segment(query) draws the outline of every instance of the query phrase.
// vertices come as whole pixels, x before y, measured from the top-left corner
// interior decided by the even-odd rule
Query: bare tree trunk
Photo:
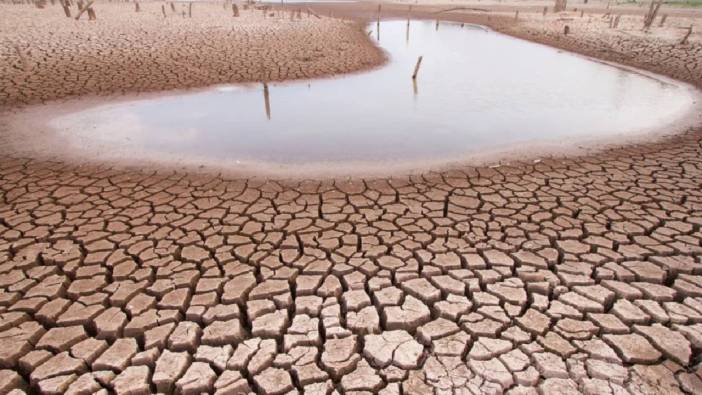
[[[693,27],[691,24],[686,34],[681,41],[680,44],[686,44],[689,37],[692,33]]]
[[[81,7],[75,19],[78,20],[82,14],[90,8],[94,1],[95,0],[89,0],[87,4],[85,6]]]
[[[67,0],[62,0],[60,3],[63,9],[66,16],[66,17],[70,18],[71,16],[71,14],[69,6]]]
[[[656,2],[652,1],[650,5],[649,10],[646,14],[644,18],[644,25],[643,29],[648,30],[653,23],[657,15],[662,4],[662,0],[657,0]]]

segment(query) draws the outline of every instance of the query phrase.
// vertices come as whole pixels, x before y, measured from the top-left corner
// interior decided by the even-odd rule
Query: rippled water
[[[559,143],[632,134],[650,126],[670,122],[690,108],[695,96],[690,88],[629,71],[469,25],[415,21],[381,21],[379,33],[374,23],[368,27],[370,34],[388,54],[391,62],[382,68],[339,78],[281,83],[236,85],[216,87],[201,91],[98,106],[56,118],[50,123],[71,146],[92,146],[107,158],[114,149],[131,152],[136,157],[162,156],[180,160],[220,162],[266,162],[286,165],[355,162],[386,163],[463,158],[489,151],[537,143]],[[424,58],[415,84],[410,77],[420,54]]]

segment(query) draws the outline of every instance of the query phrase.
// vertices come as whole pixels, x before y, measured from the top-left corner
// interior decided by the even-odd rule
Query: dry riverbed
[[[666,394],[702,392],[702,130],[694,129],[661,142],[613,149],[590,156],[458,169],[396,178],[286,181],[90,166],[41,161],[3,152],[0,171],[0,391],[55,393],[264,393],[425,393]],[[19,102],[30,102],[87,93],[120,92],[131,76],[155,89],[218,81],[195,79],[176,63],[151,60],[112,82],[97,78],[121,70],[99,66],[103,58],[95,58],[95,70],[82,60],[82,70],[94,78],[61,88],[74,69],[48,67],[41,78],[49,88],[33,83]],[[699,35],[686,47],[665,48],[662,40],[639,37],[618,44],[630,64],[677,77],[699,86],[699,60]],[[516,26],[504,18],[489,21],[494,28],[610,59],[608,41],[594,38],[598,29],[580,30],[576,23],[567,39],[560,36],[559,20],[543,32],[534,16]],[[182,40],[160,32],[172,23],[190,27],[195,22],[169,13],[169,25],[159,19],[160,3],[142,4],[158,28],[141,36],[144,53],[126,59],[181,53]],[[274,40],[269,53],[250,52],[227,78],[257,79],[260,59],[279,59],[264,63],[270,74],[280,70],[273,64],[296,64],[295,52]],[[346,49],[358,63],[341,57],[322,58],[321,64],[340,64],[338,71],[356,70],[382,61],[362,40]],[[310,49],[360,32],[350,25],[302,18],[314,32],[326,26],[338,35],[294,40]],[[65,48],[38,62],[69,67],[71,45],[36,28],[46,47]],[[111,24],[107,10],[133,6],[98,4],[95,29]],[[203,34],[190,48],[224,45],[218,33]],[[48,7],[46,26],[68,22],[57,7]],[[177,62],[209,67],[194,49]],[[3,6],[2,38],[21,34],[4,30],[14,6]],[[487,16],[450,15],[446,18],[487,22]],[[292,66],[277,76],[308,76]],[[331,69],[320,66],[304,71],[321,76]],[[259,35],[236,41],[244,49]],[[278,28],[263,29],[275,37]]]

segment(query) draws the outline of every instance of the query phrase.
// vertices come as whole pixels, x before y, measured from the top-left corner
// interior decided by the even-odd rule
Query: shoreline
[[[280,170],[285,164],[248,162],[248,168],[233,168],[228,164],[211,167],[203,166],[203,161],[171,164],[150,160],[136,160],[126,157],[122,160],[102,161],[98,159],[56,154],[55,145],[44,144],[41,155],[34,155],[26,151],[18,152],[11,147],[22,140],[18,130],[12,130],[12,125],[3,124],[4,135],[0,140],[6,155],[19,159],[25,156],[39,162],[63,162],[80,167],[89,166],[114,166],[122,171],[133,172],[148,171],[205,174],[220,174],[234,178],[263,178],[295,180],[313,178],[327,179],[344,178],[376,178],[419,175],[425,172],[446,172],[463,168],[487,167],[509,163],[526,163],[546,157],[560,160],[592,158],[618,149],[629,148],[643,149],[663,143],[679,134],[697,134],[702,132],[700,112],[683,117],[683,126],[678,122],[652,128],[634,136],[614,136],[605,140],[579,141],[576,147],[547,143],[509,149],[496,149],[481,155],[472,154],[441,161],[420,161],[416,163],[393,163],[379,171],[380,165],[366,166],[362,163],[343,166],[354,170],[339,173],[338,168],[332,170],[325,164],[317,164],[305,169],[303,174],[295,174],[300,167],[296,166],[291,170]],[[607,52],[592,52],[571,44],[558,46],[543,37],[534,38],[528,29],[521,31],[511,18],[503,15],[489,15],[454,13],[441,13],[441,21],[476,24],[515,38],[566,51],[590,60],[645,74],[650,73],[693,86],[700,92],[702,85],[702,75],[696,80],[680,79],[674,69],[665,65],[664,72],[653,70],[635,57],[628,62],[620,63]],[[144,91],[63,98],[40,106],[57,107],[91,103],[101,104],[207,90],[227,83],[195,87],[186,87],[172,90]],[[374,3],[305,3],[312,11],[321,14],[328,13],[357,25],[356,30],[361,31],[366,24],[375,20],[371,17],[378,11]],[[382,19],[406,19],[408,6],[394,3],[383,3]],[[436,10],[446,9],[444,6],[419,5],[412,9],[412,18],[418,20],[436,20]],[[383,55],[383,62],[350,73],[369,72],[387,62],[387,57],[379,47],[365,37],[366,43]],[[3,111],[12,114],[26,110],[24,106],[11,106]],[[343,78],[346,74],[322,74],[319,78]],[[281,12],[298,7],[293,5],[283,7]],[[257,83],[243,81],[230,84],[252,84]],[[278,83],[295,82],[297,79],[289,79]]]
[[[138,92],[131,94],[65,99],[34,107],[14,109],[7,118],[10,122],[5,127],[6,145],[11,146],[14,153],[40,160],[52,162],[63,162],[80,166],[112,166],[131,171],[142,169],[152,171],[179,171],[202,174],[218,174],[235,178],[262,178],[296,180],[312,178],[323,179],[348,178],[376,178],[419,175],[425,172],[443,172],[464,167],[491,167],[514,163],[526,163],[544,158],[561,159],[585,158],[619,148],[658,144],[677,135],[691,133],[702,129],[702,90],[690,84],[648,71],[577,53],[571,53],[587,60],[600,63],[644,76],[666,84],[676,85],[689,91],[695,98],[689,109],[680,117],[630,133],[620,133],[601,138],[581,138],[563,143],[543,141],[498,147],[478,153],[466,153],[434,160],[390,160],[386,162],[346,161],[340,162],[317,162],[313,164],[293,164],[259,161],[210,160],[198,157],[181,158],[166,153],[138,152],[123,147],[123,154],[113,152],[109,158],[104,158],[100,153],[90,154],[85,150],[63,147],[57,150],[59,137],[51,136],[57,132],[44,119],[52,120],[63,115],[94,107],[118,105],[122,103],[165,97],[200,93],[227,86],[252,86],[258,83],[244,83],[222,84],[199,88],[152,92]],[[23,152],[20,147],[26,142],[27,133],[32,137],[31,148]],[[110,148],[110,143],[92,143],[94,147]],[[349,74],[320,77],[324,79],[343,78]],[[358,70],[352,74],[374,72],[371,70]],[[299,82],[296,80],[278,82],[282,84]],[[390,17],[382,20],[394,20],[398,18]],[[517,37],[518,40],[532,41]]]

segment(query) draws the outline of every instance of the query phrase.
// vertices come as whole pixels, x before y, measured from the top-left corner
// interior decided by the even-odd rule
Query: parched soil
[[[199,87],[221,83],[281,80],[318,77],[367,69],[383,63],[385,59],[381,50],[371,44],[358,24],[341,22],[327,17],[317,17],[301,9],[299,13],[257,10],[252,7],[247,10],[239,3],[239,17],[234,17],[231,6],[220,3],[194,3],[190,18],[187,3],[175,3],[175,11],[165,2],[166,18],[162,13],[161,2],[140,2],[140,12],[136,12],[133,4],[100,2],[93,6],[98,19],[90,22],[85,14],[78,20],[67,18],[58,4],[41,10],[28,5],[0,4],[0,106],[43,102],[72,96],[113,94]],[[75,5],[71,10],[73,15],[77,14]]]
[[[588,157],[545,160],[491,168],[469,167],[438,173],[380,179],[282,181],[228,178],[218,175],[129,170],[38,161],[5,153],[0,168],[0,392],[83,393],[296,393],[350,393],[671,394],[702,393],[702,130],[697,129],[658,143],[613,149]],[[680,51],[657,62],[669,73],[694,60]],[[625,47],[626,53],[664,53],[653,49]],[[575,32],[567,45],[580,46]],[[645,55],[631,57],[642,67]]]
[[[549,15],[545,18],[539,14],[526,14],[516,23],[502,23],[498,30],[515,36],[595,57],[644,69],[685,81],[697,86],[702,86],[702,15],[696,18],[686,17],[666,17],[664,25],[660,27],[660,21],[664,12],[662,12],[648,32],[643,30],[643,16],[622,14],[615,11],[599,13],[583,13],[572,11],[555,15]],[[610,28],[610,19],[619,17],[618,28]],[[680,43],[687,33],[689,26],[693,26],[693,32],[687,39],[686,43]],[[565,36],[564,31],[567,25],[570,32]]]

